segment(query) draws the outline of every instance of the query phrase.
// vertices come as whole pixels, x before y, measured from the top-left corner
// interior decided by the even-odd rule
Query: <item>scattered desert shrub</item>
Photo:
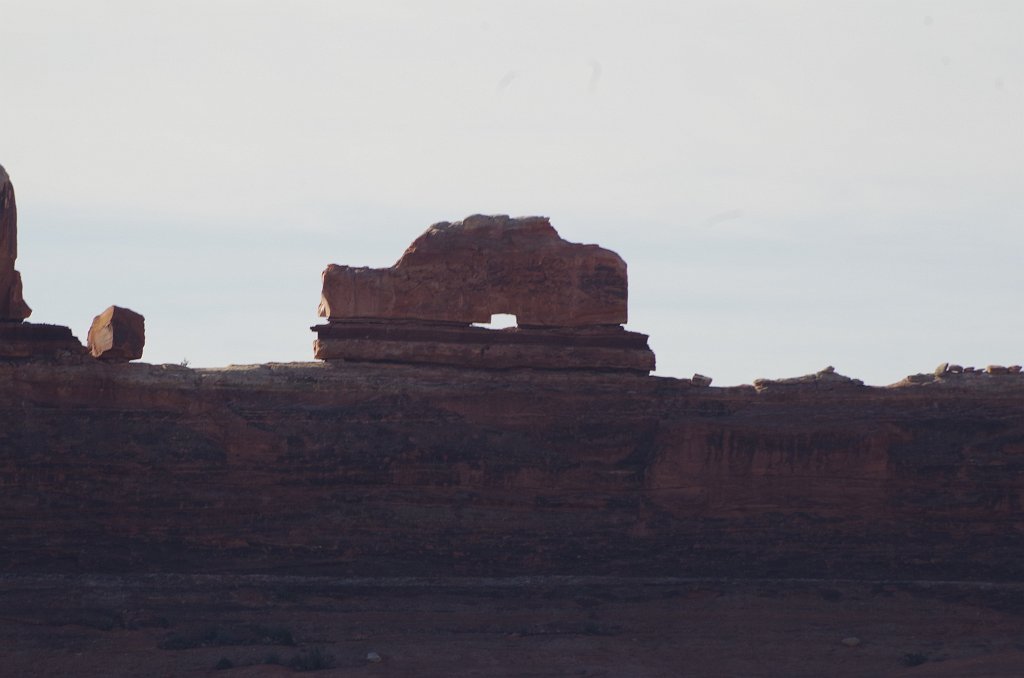
[[[302,652],[291,659],[288,664],[289,667],[297,671],[312,671],[323,670],[333,668],[335,663],[334,657],[325,653],[320,647],[314,647],[307,651]]]
[[[291,631],[283,627],[267,627],[256,625],[252,626],[219,627],[208,627],[173,633],[166,637],[159,647],[166,650],[179,650],[206,647],[249,645],[279,645],[294,646],[295,642]]]

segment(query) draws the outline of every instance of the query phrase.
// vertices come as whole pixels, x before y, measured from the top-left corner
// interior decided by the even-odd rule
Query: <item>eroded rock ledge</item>
[[[13,184],[4,168],[0,165],[0,361],[38,359],[58,360],[84,354],[84,348],[67,327],[45,324],[36,324],[23,322],[33,312],[23,299],[23,284],[20,274],[15,268],[18,253],[17,226],[17,209]]]
[[[67,326],[23,322],[33,313],[24,300],[22,279],[15,267],[18,251],[18,216],[13,185],[7,172],[0,165],[0,362],[38,361],[65,364],[82,361],[88,352]],[[143,317],[127,308],[111,307],[97,318],[89,334],[93,357],[118,360],[129,360],[141,357],[144,343]]]
[[[525,368],[565,370],[577,369],[627,371],[648,374],[654,367],[654,357],[647,344],[647,335],[627,331],[618,326],[571,330],[563,328],[508,328],[499,330],[415,322],[338,321],[314,328],[318,334],[314,357],[323,360],[339,359],[356,362],[385,362],[442,365],[469,368],[503,369]]]
[[[0,568],[7,572],[215,572],[390,576],[522,576],[546,574],[1015,580],[1024,553],[1024,377],[1000,375],[877,388],[868,386],[698,387],[685,380],[615,373],[520,370],[497,371],[348,362],[266,365],[213,370],[90,361],[80,365],[0,364]]]
[[[595,246],[563,241],[546,218],[473,215],[460,222],[434,224],[410,246],[393,267],[381,269],[331,265],[324,271],[320,313],[329,323],[312,328],[318,335],[314,350],[317,359],[445,365],[490,369],[525,368],[649,372],[654,369],[654,356],[647,344],[647,335],[626,331],[621,325],[627,321],[627,279],[625,262],[614,252]],[[498,331],[470,325],[489,322],[494,314],[515,314],[519,326]]]

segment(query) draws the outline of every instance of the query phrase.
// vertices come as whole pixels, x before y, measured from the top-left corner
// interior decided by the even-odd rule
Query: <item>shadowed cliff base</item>
[[[0,575],[0,658],[8,675],[102,677],[171,675],[289,676],[300,670],[321,669],[324,676],[479,676],[483,677],[644,676],[937,677],[1015,676],[1024,659],[1019,633],[1024,605],[1024,594],[1019,585],[869,581],[713,580],[572,577],[462,578],[316,578],[285,576],[234,576],[151,575],[46,577]]]

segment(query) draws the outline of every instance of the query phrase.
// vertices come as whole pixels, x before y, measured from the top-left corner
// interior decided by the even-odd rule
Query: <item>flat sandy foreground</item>
[[[1024,676],[1024,586],[969,583],[646,579],[545,577],[505,579],[349,579],[231,575],[0,576],[0,676],[123,676],[291,676],[303,669],[324,676],[923,676]]]

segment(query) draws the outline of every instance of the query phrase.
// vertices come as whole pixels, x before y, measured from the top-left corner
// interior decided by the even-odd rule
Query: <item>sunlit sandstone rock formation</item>
[[[547,218],[473,215],[460,222],[435,224],[413,242],[394,266],[384,269],[330,265],[325,272],[320,315],[334,319],[351,318],[406,319],[469,324],[489,322],[493,313],[515,314],[521,325],[529,327],[572,327],[621,324],[627,322],[627,287],[626,264],[617,254],[597,246],[570,243],[561,239]]]
[[[14,268],[17,255],[17,213],[14,189],[7,172],[0,165],[0,321],[21,321],[31,315],[31,310],[22,297],[22,284],[20,274]]]
[[[601,247],[567,242],[560,237],[546,218],[473,215],[460,222],[435,224],[413,242],[394,266],[384,269],[331,265],[324,271],[320,314],[329,324],[316,326],[315,357],[327,360],[422,363],[498,369],[517,367],[569,369],[625,370],[646,373],[654,368],[654,356],[648,347],[646,335],[626,331],[628,290],[626,264],[616,253]],[[489,322],[494,314],[516,315],[518,327],[497,331],[471,325]]]
[[[142,358],[145,342],[145,321],[143,316],[129,309],[116,306],[111,306],[93,320],[88,335],[87,344],[92,356],[102,360],[114,362],[125,362]]]
[[[85,349],[66,326],[23,323],[32,311],[23,299],[22,282],[19,272],[14,268],[17,255],[17,211],[13,186],[8,173],[0,165],[0,360],[50,358],[68,355],[81,355]]]

